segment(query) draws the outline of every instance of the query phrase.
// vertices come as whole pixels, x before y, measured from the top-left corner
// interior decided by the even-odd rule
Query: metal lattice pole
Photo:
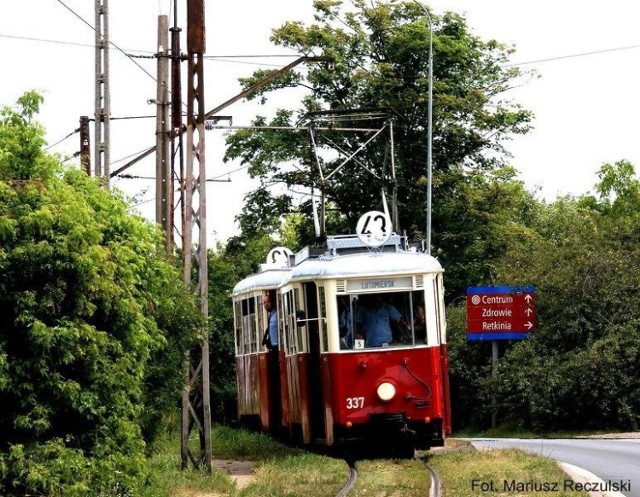
[[[205,49],[204,36],[204,0],[188,0],[187,18],[188,22],[187,42],[188,46],[188,93],[187,116],[187,153],[185,187],[185,216],[183,240],[183,258],[184,280],[198,295],[202,314],[208,317],[208,275],[206,231],[206,178],[205,155],[205,127],[203,57]],[[191,352],[186,359],[185,375],[186,383],[182,399],[182,467],[186,468],[189,458],[195,466],[211,471],[211,422],[208,336],[205,335],[198,350]],[[188,447],[190,430],[195,426],[199,428],[200,453],[194,457]],[[194,244],[196,233],[198,241]]]

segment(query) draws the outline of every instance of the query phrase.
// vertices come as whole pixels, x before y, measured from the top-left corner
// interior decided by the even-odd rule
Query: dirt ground
[[[243,488],[255,480],[255,473],[256,463],[251,461],[218,460],[213,460],[212,463],[213,466],[226,472],[239,488]]]

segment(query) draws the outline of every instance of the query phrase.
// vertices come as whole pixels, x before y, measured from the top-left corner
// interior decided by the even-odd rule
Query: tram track
[[[336,497],[345,497],[351,490],[355,484],[357,480],[358,474],[356,467],[355,461],[350,460],[346,460],[349,468],[349,477],[346,483],[336,495]]]
[[[427,463],[426,459],[422,459],[430,475],[431,479],[431,483],[428,495],[430,497],[441,497],[441,482],[440,477],[436,470],[432,466]]]
[[[438,473],[426,460],[426,458],[420,458],[424,464],[429,474],[431,482],[429,488],[428,497],[442,497],[441,484],[441,480]],[[346,497],[354,486],[357,481],[358,473],[356,466],[356,462],[352,460],[345,460],[349,468],[349,478],[345,484],[336,495],[336,497]]]

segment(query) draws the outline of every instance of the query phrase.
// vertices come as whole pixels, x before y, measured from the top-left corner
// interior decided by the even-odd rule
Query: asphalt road
[[[609,482],[621,485],[620,493],[626,497],[640,497],[640,439],[613,439],[591,438],[561,439],[495,439],[475,438],[470,440],[476,448],[517,448],[585,469],[594,474],[606,483]]]

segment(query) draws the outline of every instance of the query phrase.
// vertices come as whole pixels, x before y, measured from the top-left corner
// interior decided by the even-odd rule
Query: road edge
[[[598,483],[604,486],[605,482],[594,474],[580,467],[568,463],[558,462],[558,464],[561,468],[574,482],[583,484],[586,483]],[[607,491],[603,492],[595,491],[589,491],[588,493],[590,497],[626,497],[621,492],[613,492]]]

